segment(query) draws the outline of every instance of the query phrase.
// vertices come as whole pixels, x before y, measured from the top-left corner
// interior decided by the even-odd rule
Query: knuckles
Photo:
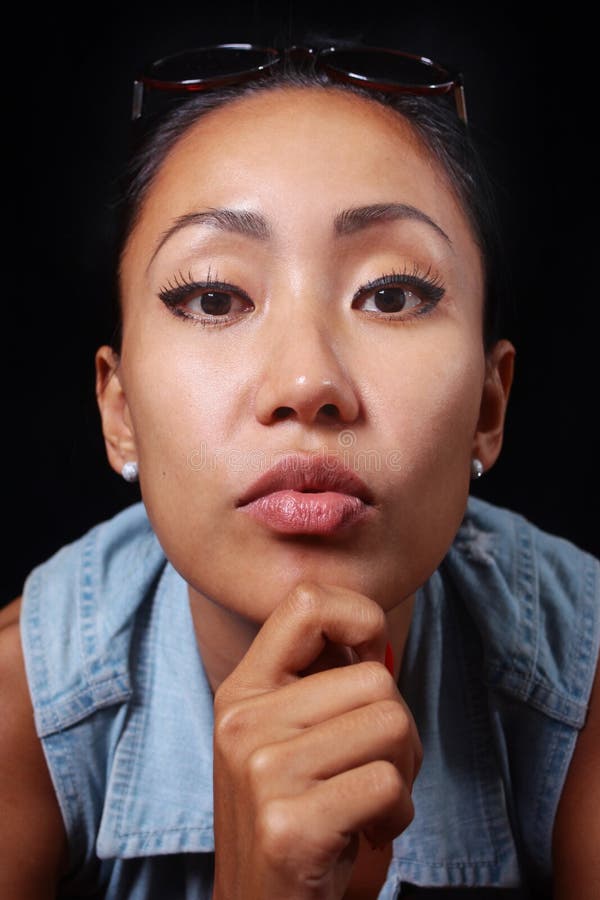
[[[384,801],[386,801],[386,805],[392,805],[400,801],[404,794],[406,788],[404,780],[397,768],[394,764],[386,760],[379,760],[371,765],[370,770],[370,790]]]
[[[247,704],[243,702],[226,703],[224,698],[220,698],[216,692],[214,706],[214,715],[215,719],[214,732],[215,741],[218,745],[226,747],[238,747],[246,738],[250,731],[254,718],[249,709]]]
[[[371,705],[371,714],[374,719],[374,725],[385,734],[390,741],[395,744],[403,744],[408,741],[412,740],[413,732],[412,723],[408,713],[400,703],[391,699],[382,699]]]
[[[324,590],[322,586],[308,582],[300,582],[295,585],[287,596],[286,603],[288,610],[296,617],[300,620],[306,620],[311,621],[316,618],[320,618],[321,612],[325,601],[324,594]]]
[[[276,745],[266,745],[254,749],[249,755],[246,761],[246,770],[249,781],[255,793],[261,791],[268,782],[270,776],[275,772],[281,771],[281,753]]]
[[[356,619],[361,621],[371,634],[383,633],[386,628],[386,617],[382,608],[374,601],[364,598],[364,602],[360,604],[359,608],[353,610],[353,614]]]
[[[289,858],[290,854],[297,849],[298,837],[298,824],[297,817],[288,803],[284,800],[277,798],[262,804],[256,815],[256,831],[259,845],[265,857],[275,865],[281,866],[283,860]]]
[[[382,608],[373,600],[357,592],[325,584],[301,581],[294,586],[286,597],[284,617],[286,621],[290,614],[299,621],[314,624],[326,622],[332,609],[336,609],[338,614],[345,609],[355,622],[360,624],[360,629],[370,638],[386,629],[386,617]]]
[[[410,712],[398,696],[396,699],[382,699],[372,704],[369,711],[372,729],[383,735],[387,745],[390,749],[390,758],[406,780],[407,785],[412,785],[421,767],[423,759],[423,748],[416,726]]]
[[[381,663],[374,661],[366,661],[355,664],[352,675],[361,681],[359,686],[367,697],[371,697],[373,700],[377,698],[393,698],[399,696],[395,681],[385,666]]]

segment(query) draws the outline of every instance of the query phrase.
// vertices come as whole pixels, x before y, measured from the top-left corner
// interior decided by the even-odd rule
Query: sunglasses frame
[[[200,48],[184,50],[158,60],[148,66],[146,71],[134,80],[133,93],[132,120],[136,121],[143,116],[145,94],[152,91],[188,96],[193,93],[212,90],[267,77],[290,63],[297,65],[309,63],[315,70],[324,72],[335,81],[358,86],[375,91],[394,94],[407,93],[421,95],[433,95],[453,93],[458,116],[466,126],[467,114],[463,77],[461,73],[453,72],[427,58],[402,51],[369,46],[348,48],[327,47],[319,49],[295,46],[282,50],[250,44],[219,44]],[[266,59],[264,63],[234,73],[178,80],[167,80],[156,76],[153,67],[157,68],[164,63],[192,53],[222,49],[265,53]],[[349,52],[354,54],[371,53],[400,57],[421,64],[443,80],[434,83],[418,85],[382,81],[335,66],[335,55]]]

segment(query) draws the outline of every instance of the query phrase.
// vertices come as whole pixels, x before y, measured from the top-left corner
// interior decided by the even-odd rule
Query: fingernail
[[[385,651],[385,665],[393,678],[394,675],[394,656],[390,641],[388,641]]]

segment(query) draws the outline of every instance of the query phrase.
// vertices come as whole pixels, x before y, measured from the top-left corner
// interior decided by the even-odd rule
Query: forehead
[[[297,242],[300,233],[309,241],[343,209],[377,203],[401,202],[422,210],[461,243],[472,252],[474,243],[468,222],[442,168],[405,118],[379,103],[336,88],[309,87],[281,87],[246,95],[201,116],[174,145],[160,168],[146,196],[132,243],[151,241],[177,217],[203,208],[224,207],[257,210],[275,225],[281,236]]]

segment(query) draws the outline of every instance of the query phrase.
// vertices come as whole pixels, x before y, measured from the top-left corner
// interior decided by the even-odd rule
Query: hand
[[[351,590],[322,585],[301,585],[294,589],[265,622],[243,660],[219,688],[215,697],[215,750],[214,769],[216,858],[213,900],[340,900],[349,884],[361,830],[373,845],[383,845],[403,831],[413,818],[411,791],[423,755],[414,722],[383,662],[386,643],[386,619],[377,603]],[[342,665],[322,671],[313,669],[324,653],[338,652]]]

